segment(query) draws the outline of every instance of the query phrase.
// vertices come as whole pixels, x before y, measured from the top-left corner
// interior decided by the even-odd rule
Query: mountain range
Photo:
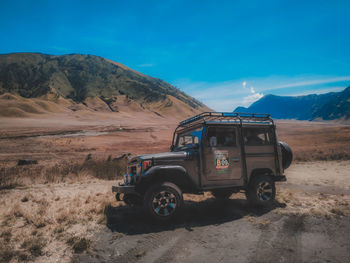
[[[323,94],[313,94],[301,96],[286,96],[266,95],[247,108],[245,107],[238,107],[233,111],[237,112],[258,113],[269,113],[272,117],[280,119],[314,120],[350,120],[350,86],[339,92],[331,92]]]
[[[211,111],[207,106],[171,85],[163,80],[145,75],[121,64],[98,56],[75,54],[55,56],[38,53],[13,53],[0,55],[0,117],[26,117],[34,114],[85,111],[108,112],[125,112],[129,114],[137,112],[142,112],[164,117],[170,116],[181,119],[206,111]],[[340,92],[332,92],[318,95],[314,94],[302,96],[286,96],[266,95],[247,108],[243,107],[236,108],[234,112],[261,113],[270,113],[274,118],[283,119],[314,120],[350,120],[350,86]]]
[[[179,117],[185,117],[209,110],[205,105],[161,79],[150,77],[116,62],[98,56],[75,54],[55,56],[38,53],[12,53],[0,55],[0,100],[0,116],[19,116],[36,113],[43,113],[57,110],[70,111],[84,110],[117,112],[122,111],[146,111],[159,115],[179,115]]]

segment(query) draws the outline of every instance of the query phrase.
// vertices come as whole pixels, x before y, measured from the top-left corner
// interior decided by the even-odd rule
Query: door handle
[[[237,162],[239,161],[239,158],[238,157],[234,157],[233,156],[232,161]]]

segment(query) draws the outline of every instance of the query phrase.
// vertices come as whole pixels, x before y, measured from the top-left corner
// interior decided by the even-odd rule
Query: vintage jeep
[[[288,145],[277,140],[275,124],[268,114],[206,112],[183,121],[179,124],[174,133],[170,152],[139,156],[132,159],[128,165],[128,173],[124,178],[124,182],[112,187],[112,191],[116,193],[116,199],[130,205],[143,205],[147,213],[153,218],[165,221],[171,219],[179,213],[183,204],[183,193],[201,194],[205,191],[211,191],[215,198],[224,199],[241,190],[245,191],[248,200],[255,204],[260,205],[271,203],[275,197],[275,181],[287,181],[283,174],[284,170],[289,167],[292,161],[292,151]]]

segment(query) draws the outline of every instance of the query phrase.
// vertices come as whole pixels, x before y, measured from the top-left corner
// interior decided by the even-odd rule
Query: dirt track
[[[350,185],[349,168],[350,162],[325,162],[317,163],[297,164],[286,173],[292,183],[279,184],[278,201],[272,208],[258,209],[249,206],[241,193],[224,202],[215,200],[208,194],[203,197],[186,196],[186,206],[183,216],[171,225],[158,225],[146,219],[141,210],[124,207],[110,208],[107,212],[108,223],[105,229],[95,235],[93,245],[86,254],[74,256],[77,261],[88,262],[242,262],[348,262],[350,255],[350,218],[348,213],[350,208],[350,197],[348,191]],[[321,188],[318,183],[319,179],[331,174],[336,168],[343,177],[342,185],[337,184],[336,180]],[[318,178],[313,176],[317,167],[323,171]],[[308,189],[304,190],[305,184],[299,177],[308,180]],[[340,192],[335,195],[332,189],[343,189],[344,193]],[[302,169],[303,175],[299,174]]]

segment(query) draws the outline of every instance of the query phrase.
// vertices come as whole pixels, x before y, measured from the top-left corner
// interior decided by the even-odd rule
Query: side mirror
[[[176,146],[172,145],[171,144],[170,151],[173,151],[175,147]]]

